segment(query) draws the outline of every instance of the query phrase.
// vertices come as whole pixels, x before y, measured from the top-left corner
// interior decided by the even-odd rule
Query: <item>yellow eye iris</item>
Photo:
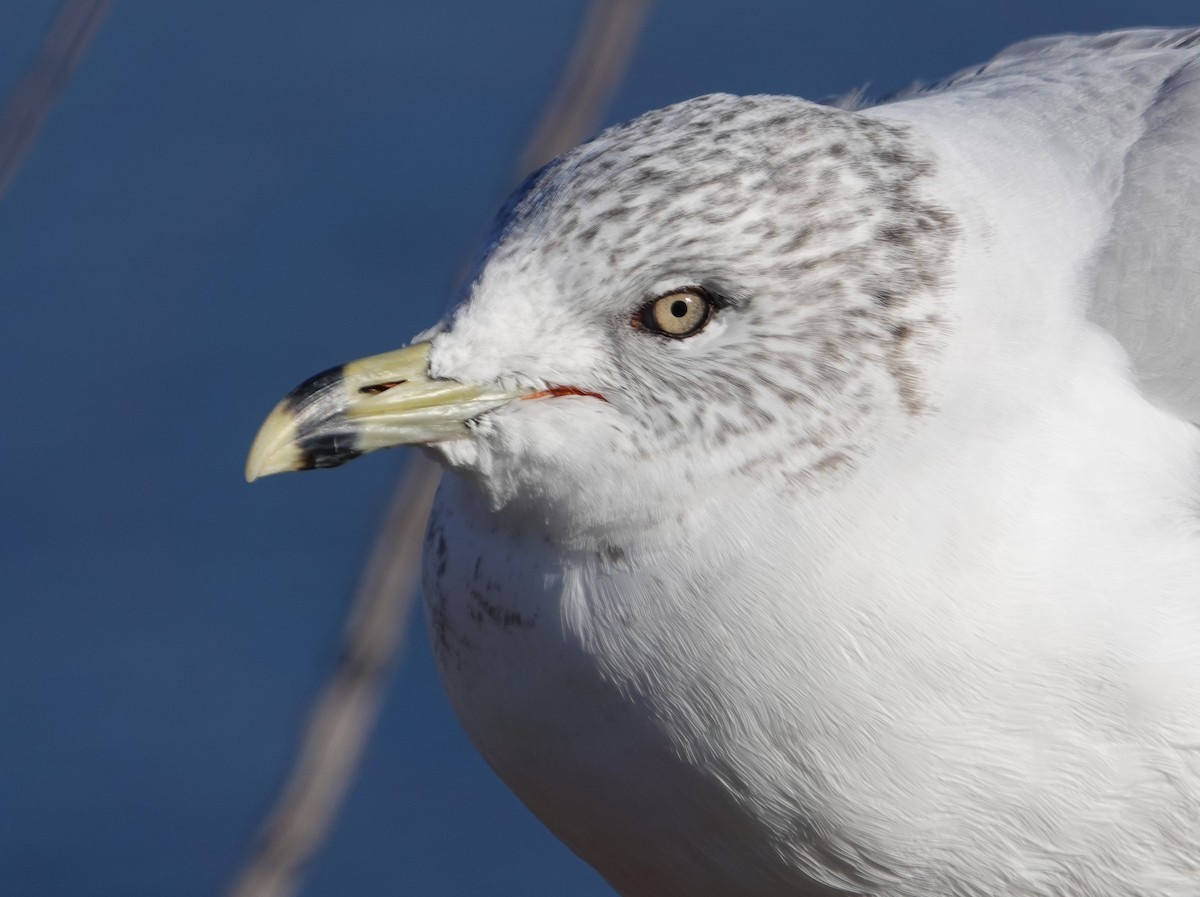
[[[709,320],[711,313],[711,304],[706,295],[694,290],[681,290],[663,296],[649,303],[643,310],[641,317],[642,325],[648,329],[675,338],[681,338],[693,335],[701,330]]]

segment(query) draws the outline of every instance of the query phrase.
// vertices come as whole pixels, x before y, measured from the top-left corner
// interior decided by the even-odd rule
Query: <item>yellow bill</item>
[[[466,422],[520,397],[520,393],[428,377],[428,341],[398,350],[361,359],[317,374],[289,393],[267,416],[252,445],[244,471],[248,482],[273,473],[336,466],[372,450],[402,445],[429,444],[467,436]]]

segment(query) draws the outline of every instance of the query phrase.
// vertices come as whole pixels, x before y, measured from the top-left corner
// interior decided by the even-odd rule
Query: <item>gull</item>
[[[780,96],[705,96],[642,115],[561,156],[525,181],[502,210],[456,310],[405,348],[333,368],[301,384],[269,414],[251,450],[246,477],[339,464],[367,451],[402,444],[423,446],[448,469],[428,525],[423,568],[427,621],[444,686],[464,728],[492,768],[552,831],[626,897],[1197,897],[1200,885],[1200,30],[1144,29],[1030,40],[932,87],[856,109]]]

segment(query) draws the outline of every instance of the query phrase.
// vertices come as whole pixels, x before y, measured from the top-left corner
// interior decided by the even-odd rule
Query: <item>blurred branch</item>
[[[282,897],[296,892],[302,867],[321,844],[351,781],[377,714],[385,680],[403,635],[412,602],[425,523],[438,482],[437,467],[422,456],[414,455],[396,492],[366,566],[348,621],[341,653],[330,678],[317,699],[293,770],[246,866],[229,893],[231,897]]]
[[[520,155],[518,177],[536,169],[590,136],[623,78],[650,4],[649,0],[592,0],[575,46],[554,92],[544,108],[540,122]]]
[[[422,537],[441,471],[425,457],[414,455],[408,464],[366,565],[344,635],[342,653],[322,692],[318,695],[293,770],[250,855],[229,893],[229,897],[290,897],[299,889],[303,867],[322,843],[348,788],[378,714],[386,678],[402,642],[416,597]],[[624,73],[651,0],[591,0],[578,40],[538,125],[519,158],[520,174],[537,167],[591,135]]]
[[[0,118],[0,197],[4,194],[31,147],[49,112],[65,89],[111,4],[111,0],[65,0],[37,55],[24,76],[10,95]]]

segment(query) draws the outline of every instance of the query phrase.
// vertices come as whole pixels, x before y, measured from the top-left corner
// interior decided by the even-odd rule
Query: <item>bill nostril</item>
[[[359,388],[358,393],[368,395],[376,395],[386,391],[394,387],[402,384],[408,382],[407,380],[398,380],[389,382],[368,385]]]

